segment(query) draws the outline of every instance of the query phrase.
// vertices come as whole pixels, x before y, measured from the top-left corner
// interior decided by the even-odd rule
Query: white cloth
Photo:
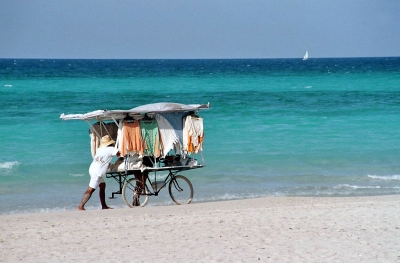
[[[198,146],[200,143],[198,139],[200,138],[198,137],[203,137],[203,119],[201,118],[190,118],[191,120],[191,124],[189,129],[189,133],[192,138],[192,142],[194,146]]]
[[[93,160],[89,168],[89,173],[91,177],[92,180],[100,180],[99,177],[103,177],[106,173],[113,156],[117,154],[118,150],[117,148],[111,147],[101,147],[97,149],[96,154],[93,158]],[[96,187],[89,186],[93,188],[97,188],[98,183]]]
[[[123,126],[123,120],[120,120],[118,124],[117,138],[116,140],[115,147],[119,149],[120,152],[122,152],[121,149],[121,143],[122,145],[121,141],[123,140],[123,130],[122,132]]]
[[[200,145],[199,138],[204,136],[203,124],[203,120],[201,117],[197,117],[193,118],[190,115],[185,118],[184,122],[183,133],[183,149],[186,154],[188,150],[189,135],[191,137],[191,141],[193,145],[195,147]]]
[[[170,123],[162,116],[159,114],[155,114],[155,118],[156,118],[158,124],[159,130],[163,145],[163,152],[162,156],[165,157],[168,153],[169,151],[173,149],[175,144],[180,144],[179,139],[174,129]]]

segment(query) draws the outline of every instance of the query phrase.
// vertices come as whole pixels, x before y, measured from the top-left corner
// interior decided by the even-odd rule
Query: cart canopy
[[[88,120],[92,119],[101,120],[121,119],[127,116],[127,115],[131,116],[147,114],[155,113],[170,112],[196,111],[198,111],[202,109],[206,109],[210,108],[210,104],[183,104],[166,102],[162,102],[158,103],[144,105],[133,108],[129,110],[106,110],[108,109],[94,111],[83,114],[61,114],[60,118],[64,120],[69,120],[73,119],[82,120]]]

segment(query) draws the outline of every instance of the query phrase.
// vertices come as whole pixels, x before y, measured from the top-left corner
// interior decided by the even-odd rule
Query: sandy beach
[[[400,262],[400,196],[379,196],[377,197],[337,197],[333,198],[291,197],[273,197],[219,202],[197,203],[184,206],[160,206],[129,209],[98,210],[12,215],[0,215],[0,262],[143,262],[147,261],[162,262]]]

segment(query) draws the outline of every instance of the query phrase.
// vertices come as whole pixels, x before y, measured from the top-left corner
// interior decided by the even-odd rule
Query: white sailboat
[[[308,58],[308,51],[306,51],[305,56],[304,54],[303,60],[307,60]]]

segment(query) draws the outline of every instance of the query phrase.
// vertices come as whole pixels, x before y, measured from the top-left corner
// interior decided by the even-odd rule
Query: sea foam
[[[383,176],[370,175],[368,175],[369,178],[379,180],[391,181],[394,180],[400,180],[400,175]]]
[[[20,162],[16,161],[12,162],[6,162],[0,163],[0,169],[12,169],[16,166],[20,165]]]

